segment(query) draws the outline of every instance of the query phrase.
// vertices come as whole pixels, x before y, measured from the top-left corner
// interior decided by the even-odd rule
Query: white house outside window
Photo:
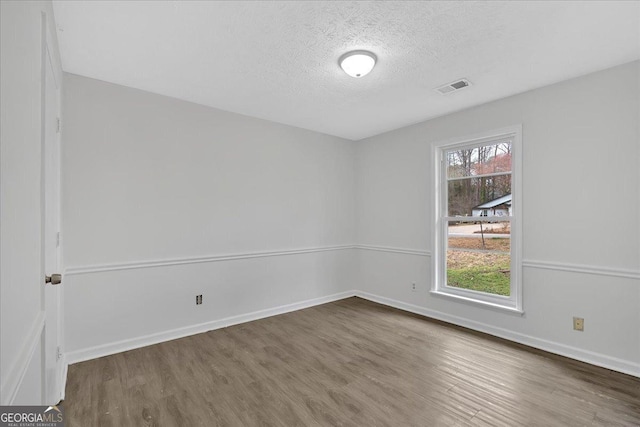
[[[434,243],[434,283],[432,291],[436,294],[514,311],[522,311],[521,270],[520,256],[521,240],[521,127],[517,126],[459,140],[446,142],[436,145],[434,152],[436,163],[436,235]]]

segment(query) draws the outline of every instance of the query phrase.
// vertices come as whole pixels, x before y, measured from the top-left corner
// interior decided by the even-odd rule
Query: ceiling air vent
[[[437,91],[442,94],[446,94],[469,87],[472,84],[466,79],[460,79],[458,80],[440,87],[436,88],[436,92]]]

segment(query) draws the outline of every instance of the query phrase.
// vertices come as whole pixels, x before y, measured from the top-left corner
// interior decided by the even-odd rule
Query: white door
[[[45,63],[44,84],[44,115],[43,180],[44,200],[43,219],[44,233],[43,252],[45,275],[50,276],[61,272],[59,249],[60,211],[60,80],[61,76],[58,70],[49,33],[47,33],[44,58]],[[44,372],[43,379],[43,404],[52,405],[58,403],[62,396],[62,374],[63,370],[61,358],[62,329],[60,312],[61,308],[61,284],[54,285],[55,277],[52,283],[44,285],[44,296],[43,300],[45,315],[43,361]]]

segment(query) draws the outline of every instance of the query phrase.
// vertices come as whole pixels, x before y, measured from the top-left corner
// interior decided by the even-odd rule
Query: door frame
[[[49,230],[47,223],[47,196],[47,183],[49,179],[53,179],[57,188],[55,195],[54,205],[57,210],[57,223],[52,226],[60,232],[61,226],[61,163],[61,128],[55,134],[56,142],[54,146],[56,151],[52,153],[55,157],[54,168],[49,177],[47,165],[47,156],[52,148],[47,146],[47,117],[52,112],[48,111],[47,86],[47,71],[51,69],[56,85],[55,115],[60,121],[62,117],[61,99],[62,95],[62,69],[55,39],[54,30],[46,13],[42,11],[41,94],[41,275],[42,279],[41,296],[41,308],[44,319],[42,334],[41,361],[42,403],[50,405],[58,403],[64,396],[66,372],[67,367],[64,359],[63,342],[63,329],[61,304],[63,299],[61,285],[54,288],[48,288],[44,281],[45,275],[62,272],[62,252],[60,243],[56,248],[54,271],[46,271],[47,255],[46,234]],[[51,351],[55,353],[56,361],[54,378],[55,389],[50,390],[51,386],[48,380],[47,369]],[[46,300],[51,291],[55,291],[55,313],[50,312],[52,307],[47,307]],[[52,321],[56,322],[55,335],[49,337],[47,325]],[[48,337],[54,339],[53,350],[48,349]]]

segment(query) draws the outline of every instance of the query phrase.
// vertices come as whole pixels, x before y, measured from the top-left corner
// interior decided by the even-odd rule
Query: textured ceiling
[[[359,139],[545,85],[640,58],[640,2],[411,2],[247,1],[227,2],[181,1],[53,1],[63,66],[65,71],[252,116],[351,139]],[[336,63],[343,52],[365,48],[377,54],[378,64],[369,75],[357,80],[347,76]],[[432,89],[460,78],[468,78],[474,86],[444,97]]]

